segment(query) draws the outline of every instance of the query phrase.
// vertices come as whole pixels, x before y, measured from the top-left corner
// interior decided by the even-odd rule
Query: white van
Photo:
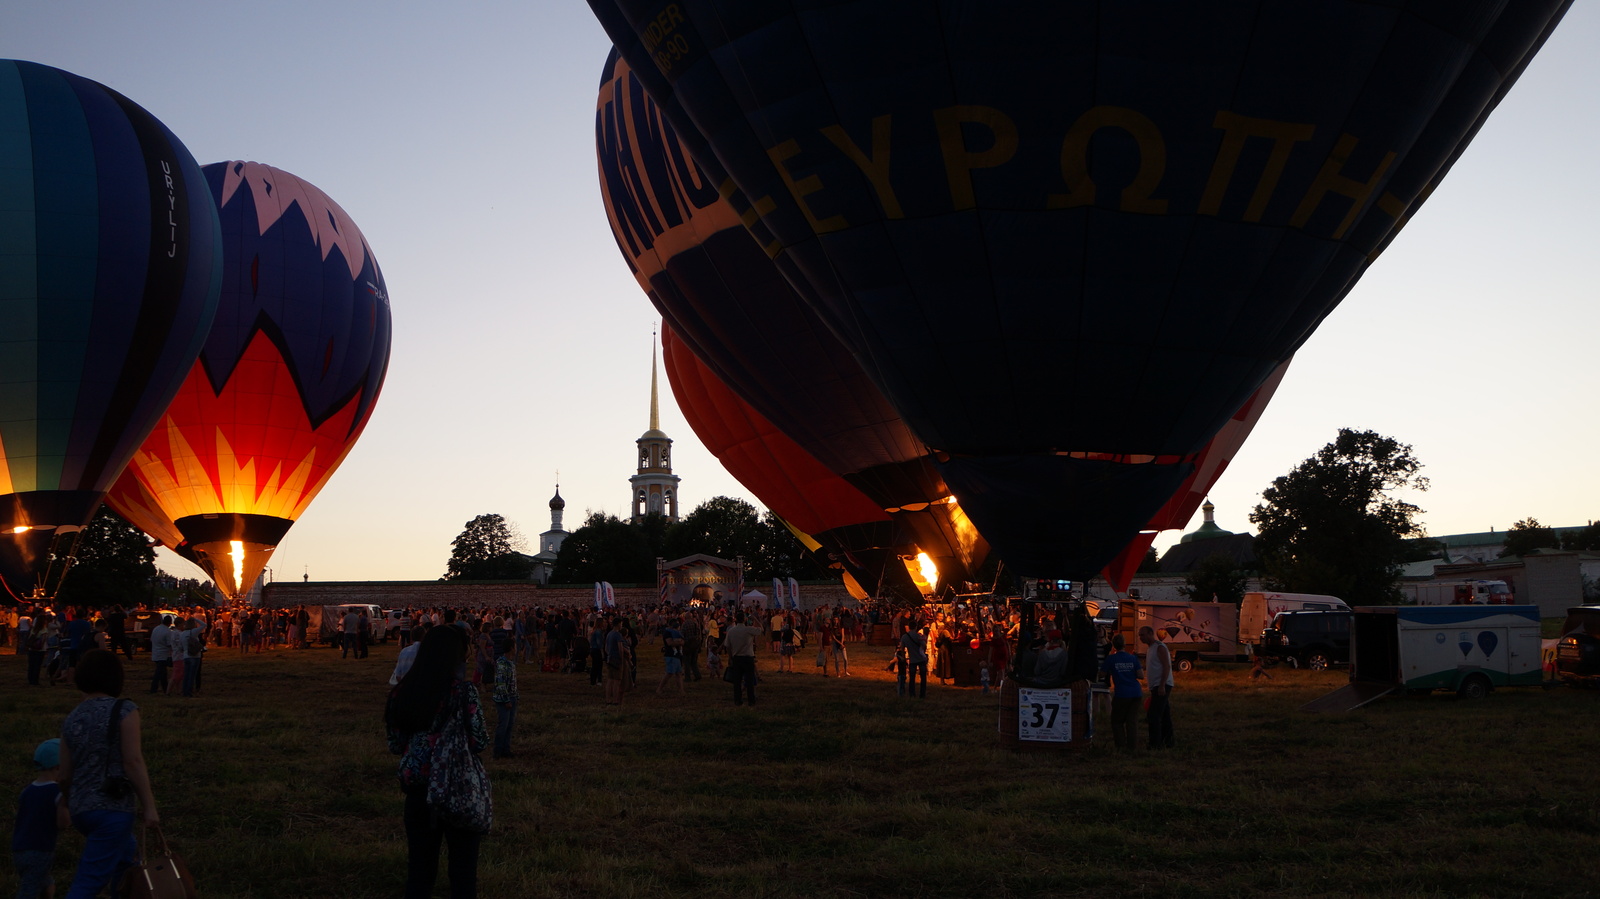
[[[1290,611],[1323,611],[1336,610],[1349,611],[1350,607],[1343,600],[1330,595],[1266,592],[1246,592],[1241,602],[1239,618],[1239,642],[1248,645],[1258,644],[1262,633],[1279,613]]]

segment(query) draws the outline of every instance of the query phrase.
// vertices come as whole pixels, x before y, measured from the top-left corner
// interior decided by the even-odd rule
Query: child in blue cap
[[[54,895],[54,884],[51,873],[57,838],[59,788],[58,781],[60,739],[52,738],[40,744],[33,755],[37,778],[21,792],[12,842],[13,858],[20,884],[18,896],[29,898]]]

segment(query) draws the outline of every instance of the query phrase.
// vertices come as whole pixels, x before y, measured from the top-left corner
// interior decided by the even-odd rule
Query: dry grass
[[[489,762],[496,790],[497,830],[486,842],[480,871],[483,896],[708,897],[1203,895],[1572,895],[1599,892],[1600,796],[1593,773],[1600,695],[1567,689],[1502,690],[1476,704],[1444,696],[1391,698],[1353,714],[1312,717],[1295,709],[1341,683],[1344,674],[1278,670],[1272,682],[1250,685],[1245,666],[1206,666],[1182,679],[1174,701],[1178,750],[1124,759],[1101,745],[1083,751],[1021,755],[997,748],[997,702],[976,690],[932,687],[926,701],[897,700],[880,651],[853,646],[855,678],[823,680],[807,663],[800,674],[778,674],[765,656],[759,707],[735,709],[722,682],[702,681],[682,697],[653,695],[660,657],[646,647],[640,689],[621,711],[605,707],[583,676],[541,674],[524,665],[515,760]],[[377,647],[368,661],[340,660],[327,649],[248,656],[212,653],[202,698],[145,697],[148,661],[132,664],[129,691],[146,711],[146,746],[164,819],[210,898],[398,896],[405,862],[399,796],[378,720],[395,649]],[[32,746],[54,732],[78,695],[67,687],[26,688],[21,659],[0,658],[0,750],[16,790],[28,780]],[[81,841],[65,834],[57,874],[64,885]],[[16,890],[7,868],[0,895]]]

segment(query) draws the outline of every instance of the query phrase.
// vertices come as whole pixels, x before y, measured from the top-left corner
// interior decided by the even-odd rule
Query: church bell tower
[[[672,474],[670,457],[672,440],[659,429],[659,407],[655,349],[652,347],[651,374],[650,417],[649,428],[637,441],[637,473],[629,479],[633,496],[631,521],[641,523],[647,515],[654,513],[664,515],[668,522],[679,521],[678,492],[679,477]]]

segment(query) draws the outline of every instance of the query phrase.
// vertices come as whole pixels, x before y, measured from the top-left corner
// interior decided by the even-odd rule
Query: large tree
[[[156,577],[155,556],[148,537],[119,516],[107,506],[102,506],[80,535],[75,555],[76,562],[64,580],[57,595],[62,602],[75,605],[106,606],[116,603],[130,606],[151,599],[153,595],[152,579]]]
[[[1241,604],[1244,595],[1248,577],[1246,572],[1240,568],[1234,558],[1224,553],[1217,553],[1202,560],[1195,571],[1186,575],[1184,586],[1178,588],[1180,593],[1193,601]]]
[[[705,501],[667,531],[663,554],[670,559],[701,553],[731,560],[741,556],[745,559],[747,579],[753,583],[775,577],[816,578],[823,570],[779,519],[769,511],[764,515],[748,502],[733,497],[719,496]]]
[[[1410,446],[1373,432],[1340,429],[1337,438],[1263,491],[1263,503],[1255,507],[1249,518],[1260,529],[1255,544],[1257,556],[1263,561],[1268,582],[1284,590],[1337,595],[1353,605],[1398,603],[1402,598],[1395,581],[1410,538],[1423,536],[1423,529],[1415,520],[1421,509],[1391,494],[1402,489],[1425,491],[1429,485]]]
[[[1504,549],[1498,554],[1501,558],[1522,556],[1538,549],[1560,549],[1563,541],[1553,528],[1543,525],[1535,518],[1531,516],[1527,519],[1515,522],[1505,534]]]
[[[464,529],[452,543],[452,551],[443,580],[525,580],[531,575],[533,562],[521,552],[527,541],[499,514],[483,514],[466,523]]]
[[[1600,521],[1591,521],[1584,529],[1566,532],[1562,538],[1562,548],[1569,550],[1584,551],[1600,551]]]
[[[563,540],[551,582],[573,584],[607,581],[615,583],[651,583],[656,579],[655,560],[660,553],[659,545],[652,545],[652,536],[665,532],[664,519],[658,515],[638,526],[601,512],[592,512],[582,526]]]

